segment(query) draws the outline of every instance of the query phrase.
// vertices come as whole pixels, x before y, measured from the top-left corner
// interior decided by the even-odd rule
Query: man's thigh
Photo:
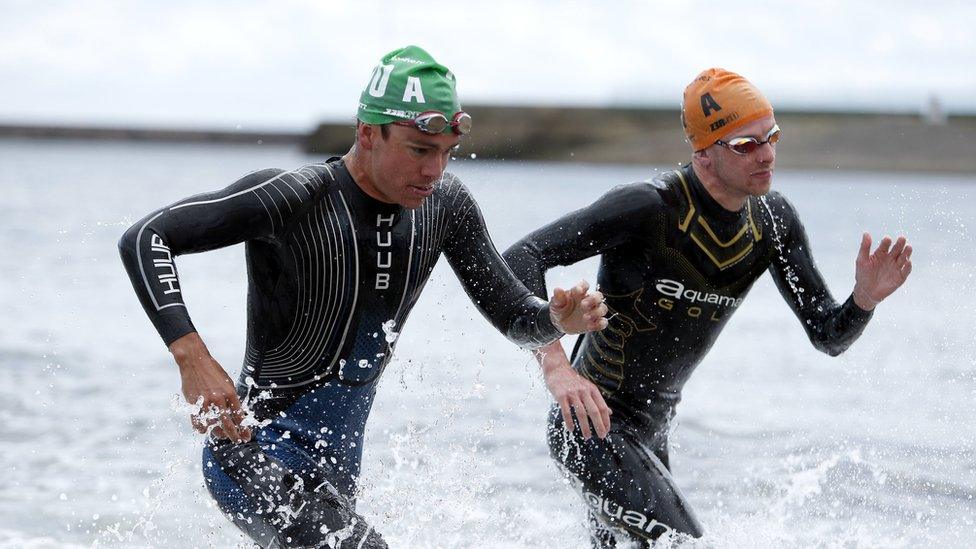
[[[553,422],[550,429],[550,448],[552,456],[558,461],[570,477],[577,481],[577,488],[596,519],[637,539],[654,539],[671,530],[697,537],[702,536],[702,528],[675,483],[665,464],[653,451],[634,436],[616,427],[606,439],[593,438],[585,442],[577,431],[567,433],[560,422]]]
[[[273,449],[258,440],[242,444],[220,443],[209,445],[203,450],[204,472],[208,488],[220,507],[239,528],[264,547],[318,547],[324,544],[335,547],[387,547],[381,538],[354,510],[354,503],[335,489],[331,471],[297,449],[289,449],[277,443]]]

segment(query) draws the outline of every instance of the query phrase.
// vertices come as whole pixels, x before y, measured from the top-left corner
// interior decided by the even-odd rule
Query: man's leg
[[[204,472],[208,488],[226,515],[262,547],[386,548],[385,542],[354,510],[354,504],[335,489],[334,476],[326,465],[317,463],[301,450],[277,442],[272,445],[256,440],[242,444],[218,442],[205,447],[203,457]]]
[[[591,546],[596,549],[616,548],[616,538],[613,529],[609,528],[591,509],[587,509],[587,521]]]
[[[668,469],[649,444],[660,453],[663,446],[660,439],[643,441],[619,419],[606,439],[582,440],[578,428],[572,433],[565,432],[558,408],[550,414],[549,429],[550,452],[577,485],[596,523],[591,537],[596,547],[613,547],[612,537],[648,545],[653,540],[670,531],[701,537],[703,529],[675,485]],[[606,530],[610,530],[615,536],[608,536]]]

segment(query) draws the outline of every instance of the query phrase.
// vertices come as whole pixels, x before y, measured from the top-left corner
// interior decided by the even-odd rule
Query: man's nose
[[[760,146],[756,153],[757,161],[764,164],[771,164],[775,159],[776,152],[775,145],[768,142]]]
[[[438,154],[433,154],[422,163],[421,173],[424,177],[439,178],[446,167],[446,158]]]

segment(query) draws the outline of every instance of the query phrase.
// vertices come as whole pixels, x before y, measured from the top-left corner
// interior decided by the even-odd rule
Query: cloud
[[[949,107],[976,111],[976,73],[967,67],[976,56],[976,35],[966,25],[976,19],[976,7],[958,2],[874,2],[851,4],[837,2],[753,2],[735,12],[715,2],[518,2],[506,0],[490,3],[329,2],[297,0],[279,2],[93,2],[12,3],[0,24],[0,78],[5,84],[0,119],[96,121],[180,125],[237,125],[306,128],[322,117],[349,117],[373,65],[384,52],[409,43],[421,44],[457,73],[464,102],[489,102],[676,105],[686,82],[702,68],[718,65],[744,73],[780,104],[915,108],[931,93],[938,93]]]

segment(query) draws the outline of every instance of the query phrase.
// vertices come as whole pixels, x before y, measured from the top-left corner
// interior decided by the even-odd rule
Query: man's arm
[[[133,287],[148,316],[167,345],[194,330],[184,300],[175,262],[175,256],[219,248],[239,243],[249,239],[272,236],[277,221],[274,217],[277,206],[267,192],[279,194],[271,188],[284,172],[280,170],[263,170],[245,176],[225,189],[188,198],[154,212],[132,225],[123,235],[118,244],[120,255]]]
[[[587,207],[570,213],[529,234],[506,251],[504,257],[516,275],[538,296],[547,296],[545,273],[555,265],[569,265],[601,253],[631,240],[635,234],[647,234],[651,210],[659,201],[656,191],[649,184],[634,184],[616,187]],[[572,409],[581,410],[591,419],[579,421],[582,435],[588,439],[592,434],[588,423],[592,422],[599,437],[605,437],[609,429],[611,413],[597,387],[591,382],[574,371],[560,341],[555,341],[535,351],[536,358],[540,365],[547,387],[554,396],[561,409],[566,429],[573,429]]]
[[[874,253],[871,253],[871,235],[865,232],[862,236],[861,244],[856,262],[855,285],[852,295],[853,299],[862,309],[871,310],[895,291],[906,281],[912,269],[911,259],[912,249],[904,236],[899,236],[893,245],[890,237],[885,236]]]
[[[486,318],[501,332],[512,341],[525,348],[534,349],[552,341],[566,333],[577,333],[601,329],[605,326],[606,307],[602,304],[602,295],[587,292],[585,288],[578,287],[566,292],[562,292],[550,303],[533,295],[512,272],[498,253],[487,231],[480,209],[459,181],[453,180],[449,184],[460,186],[451,207],[456,221],[445,243],[444,252],[468,295]]]
[[[810,340],[817,349],[834,357],[843,352],[860,336],[871,317],[875,306],[903,283],[911,270],[911,248],[902,236],[891,248],[891,239],[886,237],[874,254],[870,253],[870,236],[865,233],[856,263],[855,286],[852,293],[842,305],[835,301],[813,260],[807,236],[793,206],[779,194],[777,200],[783,218],[789,220],[789,228],[785,238],[769,235],[776,239],[777,250],[769,270],[779,290],[801,322]]]
[[[218,435],[225,434],[236,440],[249,439],[247,430],[241,428],[240,404],[233,383],[225,371],[211,355],[196,331],[188,314],[174,260],[177,255],[220,248],[252,239],[271,238],[284,227],[288,219],[312,193],[308,180],[298,172],[284,172],[280,170],[263,170],[249,174],[223,190],[191,197],[152,213],[127,230],[119,242],[119,251],[133,287],[147,314],[180,367],[184,397],[191,404],[200,404],[204,415],[214,415],[208,419],[193,418],[193,425],[201,432],[205,432],[208,424],[217,425]]]

